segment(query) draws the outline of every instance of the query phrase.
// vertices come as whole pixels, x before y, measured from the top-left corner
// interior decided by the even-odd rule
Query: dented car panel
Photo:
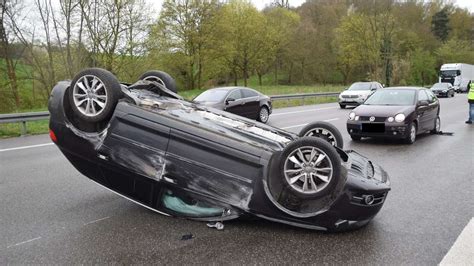
[[[245,214],[304,228],[333,231],[357,228],[367,224],[380,210],[390,189],[388,175],[384,170],[356,152],[337,150],[343,162],[340,182],[329,195],[308,201],[283,199],[285,193],[278,190],[280,185],[275,183],[273,176],[278,172],[276,159],[290,142],[299,139],[297,135],[225,112],[187,102],[182,99],[157,95],[145,90],[134,90],[128,86],[123,85],[125,96],[117,105],[109,122],[101,127],[99,132],[78,129],[68,111],[68,100],[65,96],[70,84],[61,81],[52,91],[49,108],[51,114],[50,127],[57,137],[56,144],[69,161],[84,175],[103,186],[133,201],[162,214],[206,221],[223,221],[237,218]]]

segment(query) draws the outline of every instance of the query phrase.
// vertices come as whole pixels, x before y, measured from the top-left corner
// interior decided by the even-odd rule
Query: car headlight
[[[447,91],[448,90],[443,90],[443,93],[446,93]]]
[[[399,123],[404,121],[405,119],[406,118],[404,114],[397,114],[394,119],[395,119],[396,122],[400,122]]]
[[[388,117],[387,121],[390,122],[394,122],[394,117]]]
[[[349,118],[350,120],[354,120],[356,115],[354,112],[352,112],[349,114]]]

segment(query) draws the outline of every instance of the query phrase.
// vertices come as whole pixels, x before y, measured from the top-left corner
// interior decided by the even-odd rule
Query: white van
[[[468,90],[467,86],[468,86],[470,80],[474,80],[474,65],[465,64],[461,63],[455,63],[451,64],[443,64],[440,69],[439,76],[439,83],[451,83],[454,87],[457,92],[467,92]]]

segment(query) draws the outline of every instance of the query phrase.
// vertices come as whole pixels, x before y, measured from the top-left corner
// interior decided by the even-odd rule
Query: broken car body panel
[[[69,102],[65,95],[70,83],[61,82],[53,89],[49,104],[51,116],[50,127],[57,137],[56,144],[67,158],[81,173],[105,187],[148,208],[163,214],[205,221],[225,221],[245,215],[253,215],[270,220],[306,228],[333,231],[355,228],[365,225],[379,212],[390,188],[387,174],[384,170],[356,152],[337,150],[343,162],[340,181],[332,192],[321,198],[309,200],[293,199],[286,196],[284,190],[275,183],[273,176],[278,175],[278,169],[275,160],[289,143],[299,138],[294,134],[222,111],[197,105],[169,95],[159,95],[144,89],[134,89],[151,85],[147,81],[128,86],[122,85],[125,96],[117,105],[109,122],[101,127],[98,133],[93,130],[78,129],[73,116],[68,110]]]

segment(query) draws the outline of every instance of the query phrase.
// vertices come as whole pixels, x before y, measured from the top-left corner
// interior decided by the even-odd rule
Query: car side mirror
[[[225,102],[226,106],[227,105],[231,102],[235,101],[235,99],[231,98],[227,98]]]
[[[371,88],[371,91],[376,91],[378,89],[374,88]]]

